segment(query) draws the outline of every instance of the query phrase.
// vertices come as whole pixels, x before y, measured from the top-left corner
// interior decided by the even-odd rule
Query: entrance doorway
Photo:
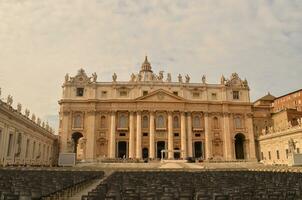
[[[142,152],[143,159],[147,159],[149,157],[148,152],[148,148],[144,148],[143,147]]]
[[[73,147],[73,154],[74,152],[77,156],[77,150],[79,139],[83,137],[82,133],[78,132],[74,132],[72,135],[73,145],[72,149]]]
[[[243,134],[239,133],[237,135],[236,133],[235,140],[235,149],[236,159],[245,159],[244,152],[245,152],[244,150],[245,136]]]
[[[194,142],[194,157],[197,158],[202,158],[203,156],[203,146],[201,141],[197,141],[199,142]]]
[[[118,158],[126,158],[127,154],[127,142],[125,141],[119,141],[118,144]]]
[[[161,158],[161,151],[164,150],[165,150],[165,141],[158,141],[156,145],[157,145],[157,158]],[[163,153],[163,157],[165,158],[166,157],[165,153]]]
[[[180,152],[174,152],[174,159],[180,159]],[[174,148],[174,150],[179,150],[179,148]]]

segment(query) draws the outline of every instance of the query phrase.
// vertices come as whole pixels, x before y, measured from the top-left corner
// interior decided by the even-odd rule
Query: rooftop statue
[[[10,95],[8,95],[7,99],[7,103],[10,107],[13,103],[13,97]]]
[[[168,73],[167,76],[167,82],[171,82],[172,81],[171,74],[172,73]]]
[[[226,80],[224,76],[222,74],[221,79],[221,84],[224,85],[225,85]]]
[[[205,84],[206,84],[206,76],[204,74],[202,77],[202,83]]]
[[[117,76],[115,72],[112,76],[113,82],[116,82],[117,78]]]
[[[131,82],[134,82],[136,77],[134,73],[132,73],[131,76]]]
[[[163,72],[165,71],[160,71],[158,76],[158,80],[161,81],[162,81],[164,77]]]
[[[37,123],[40,127],[41,123],[41,119],[39,118],[37,118]]]
[[[35,114],[32,114],[31,120],[34,122],[35,122],[36,118]]]
[[[22,107],[21,103],[18,103],[17,106],[17,111],[20,113],[22,109]]]
[[[185,76],[186,82],[187,83],[191,82],[190,81],[190,76],[188,74]]]
[[[69,80],[69,76],[68,72],[65,76],[65,82],[66,84]]]
[[[25,109],[25,116],[28,118],[30,114],[30,113],[29,109]]]
[[[97,75],[95,71],[92,75],[93,80],[94,84],[97,80]]]
[[[183,82],[182,77],[182,75],[180,73],[178,76],[178,82],[181,83]]]

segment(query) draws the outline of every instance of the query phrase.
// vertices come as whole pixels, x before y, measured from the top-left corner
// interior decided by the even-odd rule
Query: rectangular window
[[[261,160],[264,160],[264,155],[262,151],[261,154]]]
[[[277,159],[280,159],[279,151],[277,149],[276,153]]]
[[[148,91],[143,91],[143,96],[147,95],[148,93]]]
[[[235,100],[239,100],[239,91],[233,91],[233,99]]]
[[[195,137],[200,137],[202,135],[198,133],[199,134],[195,134]]]
[[[29,148],[29,144],[30,140],[28,139],[27,138],[26,147],[25,157],[28,158],[29,151],[28,150]]]
[[[127,135],[125,133],[121,133],[120,132],[119,136],[123,137]]]
[[[179,137],[179,133],[174,133],[174,137]]]
[[[192,94],[193,98],[199,98],[200,97],[200,93],[198,92],[193,92],[193,96]]]
[[[127,91],[120,91],[120,96],[123,97],[127,96]]]
[[[84,88],[77,88],[76,91],[76,96],[84,96]]]
[[[269,160],[271,160],[271,153],[272,152],[268,151]]]
[[[7,156],[11,156],[13,144],[13,134],[9,134],[9,139],[7,152]]]
[[[300,153],[300,149],[298,148],[296,148],[297,153]]]
[[[217,100],[217,94],[216,93],[212,93],[212,100]]]
[[[143,134],[144,137],[147,137],[148,135],[147,131],[146,133],[145,131]]]
[[[286,149],[286,157],[288,160],[288,153],[289,155],[288,149]]]
[[[178,92],[176,91],[173,92],[174,95],[178,96]]]

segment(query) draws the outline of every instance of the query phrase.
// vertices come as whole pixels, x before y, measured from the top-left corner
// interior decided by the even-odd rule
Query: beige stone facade
[[[21,113],[22,106],[19,103],[16,110],[11,106],[13,101],[11,96],[9,96],[6,103],[0,100],[0,165],[33,165],[48,166],[56,164],[58,151],[58,136],[54,136],[52,129],[38,118],[34,114],[30,116],[30,111],[26,108],[25,114]]]
[[[113,74],[111,83],[98,81],[95,72],[90,78],[82,68],[76,75],[71,77],[67,74],[63,86],[63,93],[62,98],[59,102],[60,106],[60,125],[59,129],[60,141],[60,152],[77,152],[77,158],[89,161],[94,161],[101,158],[126,158],[141,159],[146,158],[155,159],[161,157],[161,150],[166,150],[165,159],[180,159],[188,157],[195,157],[210,160],[234,160],[238,159],[255,160],[255,142],[253,129],[252,106],[250,100],[248,84],[246,80],[241,80],[235,72],[227,79],[222,76],[218,84],[207,83],[206,76],[201,76],[201,83],[191,83],[189,76],[178,75],[177,81],[173,81],[170,73],[165,76],[161,70],[158,74],[153,73],[149,62],[146,57],[138,74],[132,74],[129,81],[119,81],[117,75]]]

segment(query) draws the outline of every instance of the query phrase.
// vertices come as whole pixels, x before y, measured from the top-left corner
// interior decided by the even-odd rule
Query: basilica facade
[[[75,76],[65,75],[62,98],[59,102],[60,108],[60,125],[59,129],[60,141],[60,152],[66,153],[71,152],[77,153],[77,158],[88,161],[95,161],[99,159],[115,159],[119,158],[134,159],[157,159],[161,158],[168,159],[184,159],[188,157],[193,157],[208,160],[256,160],[255,149],[255,141],[253,129],[253,109],[250,101],[248,81],[242,79],[234,72],[228,79],[223,76],[217,84],[208,83],[205,75],[201,77],[201,82],[191,83],[189,75],[183,76],[179,74],[174,81],[170,73],[166,74],[162,72],[154,73],[150,63],[146,57],[138,73],[131,74],[129,80],[123,81],[118,80],[117,74],[114,73],[110,82],[99,81],[96,72],[89,76],[81,68]]]

